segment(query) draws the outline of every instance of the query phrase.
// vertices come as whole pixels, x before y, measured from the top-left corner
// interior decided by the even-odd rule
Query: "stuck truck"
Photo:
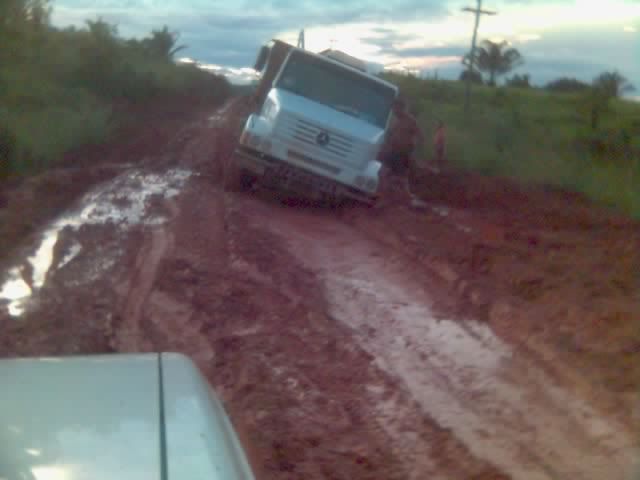
[[[315,198],[350,198],[370,204],[378,197],[379,178],[382,165],[378,158],[389,128],[393,104],[398,94],[397,87],[367,72],[365,63],[339,51],[329,50],[316,54],[293,46],[278,40],[274,40],[261,48],[254,68],[263,74],[254,94],[254,108],[245,123],[225,180],[227,188],[245,185],[253,180],[302,192]]]

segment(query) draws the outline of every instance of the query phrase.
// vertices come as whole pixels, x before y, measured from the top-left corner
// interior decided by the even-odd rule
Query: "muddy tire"
[[[227,161],[223,170],[223,189],[228,192],[234,192],[242,190],[242,173],[241,171],[235,162],[233,157],[227,159]]]
[[[256,177],[247,171],[243,170],[240,175],[240,187],[242,191],[247,191],[252,190],[257,181]]]
[[[223,179],[223,187],[226,192],[239,192],[251,190],[256,182],[256,177],[245,170],[239,168],[232,159],[230,159],[225,169]]]

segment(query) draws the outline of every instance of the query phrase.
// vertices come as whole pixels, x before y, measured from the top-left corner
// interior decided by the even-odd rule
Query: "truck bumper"
[[[335,197],[347,197],[370,205],[375,203],[377,196],[360,190],[290,164],[279,159],[244,146],[238,146],[235,151],[235,160],[239,168],[257,176],[264,183],[289,189],[317,198],[327,195]]]

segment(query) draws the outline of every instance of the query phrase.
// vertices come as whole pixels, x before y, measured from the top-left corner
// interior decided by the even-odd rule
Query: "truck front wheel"
[[[251,189],[256,181],[255,177],[245,170],[238,167],[238,166],[231,157],[228,161],[223,173],[223,187],[226,192],[234,192],[247,191]]]
[[[241,172],[232,154],[227,159],[224,166],[223,171],[223,187],[225,191],[239,191],[241,188]]]

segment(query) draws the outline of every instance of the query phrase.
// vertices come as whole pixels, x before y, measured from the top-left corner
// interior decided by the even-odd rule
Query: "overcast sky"
[[[230,74],[236,81],[249,79],[259,45],[273,37],[296,42],[299,29],[305,28],[307,50],[318,51],[332,46],[368,61],[389,67],[410,69],[432,75],[436,70],[441,78],[456,78],[460,71],[460,56],[469,50],[473,16],[460,10],[464,6],[476,6],[473,0],[54,0],[53,23],[58,26],[83,23],[85,19],[99,16],[117,25],[122,36],[145,36],[151,29],[166,25],[181,33],[180,42],[188,46],[181,54]],[[498,11],[498,16],[482,17],[478,39],[507,40],[520,50],[526,62],[517,72],[530,73],[534,84],[542,84],[559,76],[573,76],[588,81],[605,69],[617,69],[640,89],[640,0],[484,0],[484,8]]]

